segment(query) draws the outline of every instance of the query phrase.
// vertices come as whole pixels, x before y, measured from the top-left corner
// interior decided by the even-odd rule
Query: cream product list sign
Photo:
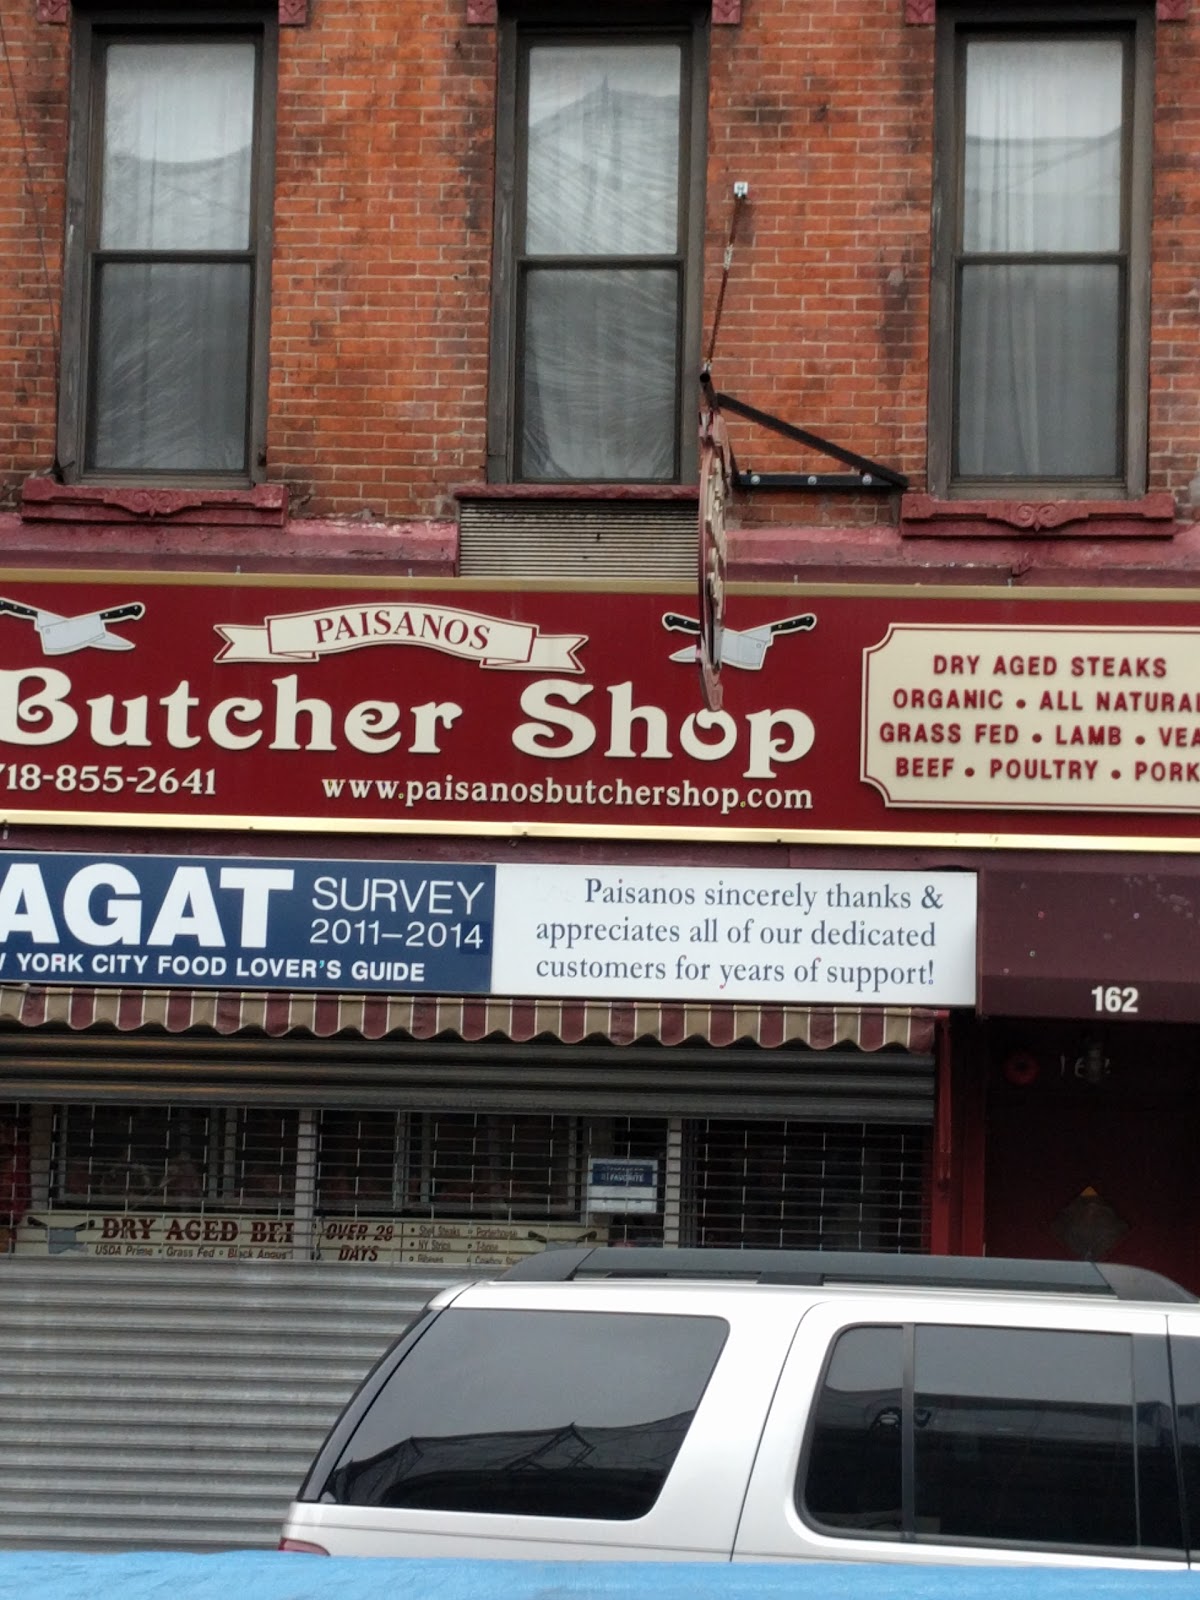
[[[879,644],[865,651],[861,774],[893,807],[1140,811],[1200,810],[1200,630],[1049,627],[949,627],[897,624]]]

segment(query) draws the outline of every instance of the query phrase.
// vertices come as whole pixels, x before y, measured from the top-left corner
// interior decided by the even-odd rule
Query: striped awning
[[[675,1045],[690,1041],[719,1046],[750,1044],[771,1048],[795,1043],[822,1050],[843,1046],[872,1052],[890,1046],[924,1054],[932,1049],[937,1013],[917,1009],[813,1008],[799,1006],[589,1001],[460,996],[358,995],[319,993],[101,987],[58,988],[13,984],[0,986],[0,1025],[128,1032],[144,1030],[174,1034],[336,1037],[432,1039],[448,1037],[470,1042],[496,1037],[521,1042],[545,1036],[571,1044],[594,1038],[625,1046],[647,1041]]]

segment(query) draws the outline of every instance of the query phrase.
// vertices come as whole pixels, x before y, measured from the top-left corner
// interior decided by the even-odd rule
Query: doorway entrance
[[[993,1026],[986,1111],[984,1205],[985,1247],[989,1255],[1065,1259],[1098,1259],[1156,1269],[1200,1294],[1200,1049],[1195,1028],[1135,1026],[1089,1031],[1085,1024],[1024,1023]]]

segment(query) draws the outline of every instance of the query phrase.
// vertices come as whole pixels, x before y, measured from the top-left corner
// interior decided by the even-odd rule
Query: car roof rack
[[[1095,1295],[1124,1300],[1196,1303],[1196,1295],[1159,1273],[1135,1267],[1085,1261],[1068,1262],[992,1257],[941,1256],[878,1252],[812,1251],[712,1248],[605,1247],[556,1247],[529,1256],[502,1274],[504,1280],[556,1282],[600,1278],[628,1280],[692,1279],[802,1286],[836,1285],[929,1287]]]

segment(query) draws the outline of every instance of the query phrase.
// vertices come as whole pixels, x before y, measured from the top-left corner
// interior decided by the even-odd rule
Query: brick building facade
[[[0,319],[0,592],[0,779],[9,885],[0,889],[0,1234],[44,1341],[73,1318],[131,1340],[148,1256],[163,1292],[238,1317],[319,1315],[388,1287],[414,1308],[433,1283],[575,1237],[1113,1256],[1200,1283],[1190,1154],[1200,1122],[1195,976],[1200,447],[1200,10],[1186,0],[812,0],[436,1],[424,8],[343,0],[179,4],[12,0],[0,16]],[[495,873],[495,964],[430,987],[394,945],[364,955],[345,990],[245,910],[240,953],[213,968],[202,906],[252,869],[290,874],[354,941],[362,895],[425,898]],[[572,893],[750,906],[758,959],[558,959],[520,968]],[[849,921],[821,923],[820,950],[937,945],[937,962],[845,967],[828,983],[781,945],[815,949],[813,919],[773,924],[762,908],[801,905],[806,881]],[[265,1539],[304,1442],[191,1530],[190,1542]],[[43,1440],[13,1436],[32,1487],[4,1537],[77,1542],[80,1508],[40,1492]],[[888,921],[903,895],[942,911],[950,879],[971,905],[916,927]],[[129,1503],[93,1536],[156,1543],[153,1517]],[[514,655],[468,662],[470,629],[504,626]],[[119,905],[137,890],[174,908],[148,930]],[[404,626],[420,650],[361,650]],[[686,657],[723,647],[704,689]],[[697,917],[674,941],[734,937]],[[146,1492],[175,1516],[169,1473]],[[696,594],[698,524],[710,559]]]
[[[371,17],[326,0],[304,25],[281,27],[276,108],[267,463],[255,476],[288,487],[296,518],[364,517],[391,525],[455,520],[454,487],[486,478],[486,415],[494,203],[497,27],[452,4],[413,18]],[[693,365],[706,350],[738,181],[751,186],[737,232],[714,366],[721,388],[903,473],[918,493],[926,484],[936,8],[881,5],[779,6],[710,29],[707,47],[703,345],[690,352]],[[7,62],[4,299],[10,332],[10,400],[4,418],[6,492],[15,508],[25,478],[53,471],[58,390],[70,44],[69,7],[16,6],[6,23]],[[1174,496],[1179,522],[1190,519],[1197,419],[1189,319],[1195,312],[1194,30],[1182,8],[1159,6],[1154,42],[1148,489]],[[897,526],[895,505],[772,495],[739,503],[737,527]],[[796,466],[794,448],[755,434],[751,454],[766,470]]]

